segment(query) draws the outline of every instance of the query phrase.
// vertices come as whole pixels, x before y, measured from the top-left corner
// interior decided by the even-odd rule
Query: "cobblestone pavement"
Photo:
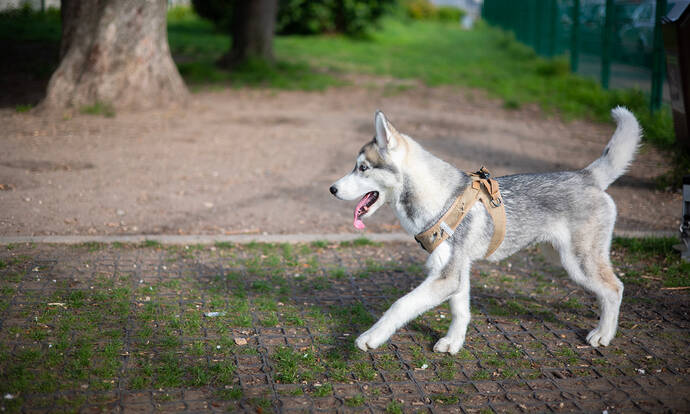
[[[423,251],[409,244],[275,245],[165,247],[152,243],[141,246],[87,244],[79,246],[35,245],[0,246],[0,401],[2,412],[151,412],[155,411],[332,412],[625,412],[690,412],[690,329],[688,294],[683,290],[662,290],[652,277],[627,278],[619,332],[610,347],[594,349],[583,340],[596,323],[598,309],[591,297],[568,280],[565,274],[534,249],[498,264],[478,263],[472,271],[472,319],[465,348],[455,357],[430,352],[435,341],[443,335],[451,319],[446,305],[423,314],[379,349],[366,353],[355,350],[352,340],[379,316],[388,305],[423,279]],[[635,274],[635,265],[619,254],[613,260],[621,273]]]

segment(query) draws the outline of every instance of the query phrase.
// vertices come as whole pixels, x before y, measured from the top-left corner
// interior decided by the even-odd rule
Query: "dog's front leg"
[[[388,340],[393,333],[415,317],[429,309],[438,305],[453,295],[457,293],[460,283],[457,270],[460,265],[461,258],[454,258],[449,253],[450,258],[440,266],[431,268],[429,276],[419,286],[409,293],[396,301],[372,327],[357,338],[355,342],[356,346],[362,350],[375,349]]]
[[[459,352],[463,345],[465,340],[467,328],[471,319],[470,306],[470,262],[465,262],[460,269],[460,285],[458,291],[450,297],[449,302],[452,320],[447,333],[445,337],[439,339],[432,349],[436,352],[447,352],[453,355]]]

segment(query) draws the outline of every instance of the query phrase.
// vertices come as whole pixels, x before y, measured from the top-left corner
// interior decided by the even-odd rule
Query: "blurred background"
[[[489,161],[499,174],[581,168],[599,155],[611,132],[610,108],[623,104],[635,113],[644,128],[645,149],[628,177],[611,190],[622,214],[618,224],[628,229],[677,230],[680,177],[690,169],[688,150],[676,142],[666,71],[666,58],[660,23],[666,13],[686,0],[252,0],[161,0],[144,2],[132,0],[0,0],[0,121],[6,125],[0,159],[0,191],[6,214],[0,217],[0,231],[6,234],[265,232],[351,231],[351,207],[334,201],[324,188],[352,167],[353,155],[372,133],[371,116],[376,109],[384,109],[396,125],[463,170]],[[399,231],[395,217],[384,213],[373,231]],[[309,159],[309,170],[300,164]]]
[[[670,95],[666,85],[664,49],[660,31],[660,17],[682,0],[529,0],[517,2],[508,0],[283,0],[242,2],[230,0],[168,0],[165,5],[167,10],[167,34],[173,59],[186,84],[193,89],[214,84],[251,85],[318,90],[343,82],[341,73],[352,70],[404,78],[420,78],[428,84],[459,84],[482,87],[500,96],[508,107],[534,101],[570,115],[584,115],[601,120],[608,117],[608,108],[619,102],[638,110],[662,111],[662,115],[643,120],[651,139],[671,143],[670,116],[662,110]],[[5,92],[0,99],[0,105],[26,109],[37,105],[45,95],[46,87],[68,46],[61,45],[60,0],[1,0],[0,5],[2,27],[0,34],[3,58],[0,86]],[[103,18],[91,16],[95,23],[105,25]],[[80,1],[67,1],[69,8]]]

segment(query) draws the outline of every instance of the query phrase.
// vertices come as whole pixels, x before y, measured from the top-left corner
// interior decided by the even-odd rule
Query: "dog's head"
[[[339,199],[346,200],[353,200],[361,198],[354,210],[354,226],[359,229],[365,228],[361,218],[370,216],[388,200],[392,200],[394,195],[402,186],[402,177],[399,169],[405,154],[407,145],[404,138],[386,118],[382,112],[378,111],[375,116],[375,135],[374,139],[362,147],[357,157],[355,167],[351,172],[335,182],[330,188],[330,192]]]

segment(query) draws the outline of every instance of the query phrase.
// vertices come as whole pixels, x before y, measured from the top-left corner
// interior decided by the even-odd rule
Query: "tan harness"
[[[487,251],[485,258],[491,255],[500,245],[504,239],[506,228],[506,220],[505,209],[497,181],[490,178],[490,172],[483,166],[478,172],[469,174],[472,182],[454,202],[445,214],[434,224],[426,230],[416,235],[415,239],[427,252],[431,253],[444,241],[453,235],[455,230],[477,200],[481,200],[492,219],[494,224],[494,232]]]

